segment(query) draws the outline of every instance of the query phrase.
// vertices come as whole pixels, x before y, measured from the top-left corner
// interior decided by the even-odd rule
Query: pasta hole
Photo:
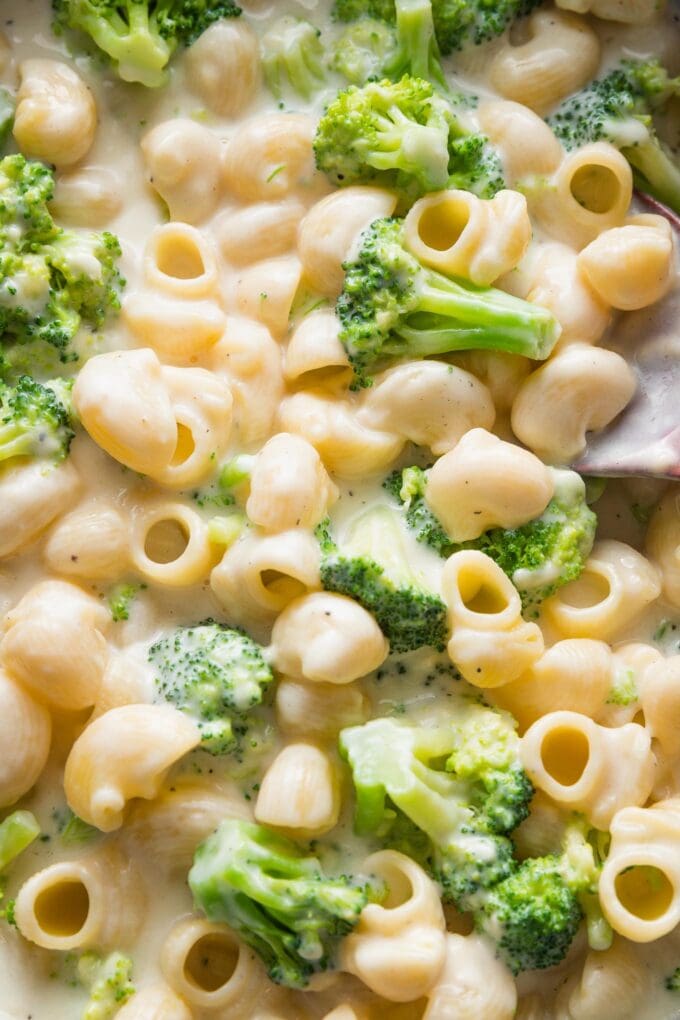
[[[585,734],[577,729],[562,727],[549,732],[544,739],[541,746],[541,759],[546,772],[558,783],[563,786],[573,786],[580,780],[587,766],[589,758],[589,742]]]
[[[189,460],[195,449],[195,444],[193,435],[190,429],[181,423],[177,423],[177,439],[175,448],[171,462],[171,466],[177,466],[183,464]]]
[[[381,905],[383,909],[392,910],[397,909],[413,898],[413,886],[407,875],[398,867],[391,865],[383,866],[381,876],[385,881],[387,888],[387,894]]]
[[[428,247],[437,251],[446,251],[456,244],[468,223],[469,219],[469,211],[467,205],[462,201],[453,201],[449,200],[436,205],[432,205],[426,209],[418,222],[418,231],[421,241]]]
[[[171,563],[179,559],[186,550],[188,543],[188,534],[181,522],[174,519],[166,519],[155,522],[148,531],[145,538],[144,549],[146,556],[153,562],[159,564]]]
[[[214,992],[221,988],[232,978],[237,966],[239,954],[238,946],[230,940],[218,934],[207,934],[196,941],[189,952],[184,965],[184,974],[188,982],[205,992]]]
[[[165,275],[172,278],[182,280],[190,280],[200,278],[205,272],[205,265],[200,251],[193,239],[175,234],[170,237],[163,237],[159,242],[156,249],[156,261],[158,270]]]
[[[586,609],[603,603],[610,594],[611,589],[607,578],[598,573],[586,569],[578,579],[571,582],[563,588],[559,596],[563,603],[576,609]]]
[[[485,615],[499,614],[505,611],[508,606],[507,599],[497,586],[487,583],[485,579],[480,577],[476,570],[462,570],[459,575],[458,582],[461,599],[468,610],[474,613]]]
[[[587,211],[597,214],[606,214],[616,205],[619,195],[620,188],[618,179],[612,170],[605,166],[594,164],[589,164],[579,168],[573,176],[570,183],[571,194],[578,203]]]
[[[645,921],[654,921],[664,916],[670,907],[674,897],[674,889],[668,877],[659,868],[643,865],[635,865],[621,872],[615,880],[616,893],[621,904],[629,913]]]
[[[291,600],[305,594],[307,590],[304,584],[287,574],[285,574],[274,569],[263,570],[261,574],[261,581],[264,588],[271,594],[287,599]]]
[[[89,913],[90,905],[89,894],[84,884],[75,878],[71,881],[63,881],[47,888],[37,896],[34,907],[35,917],[43,932],[54,937],[68,938],[78,934],[85,925]]]

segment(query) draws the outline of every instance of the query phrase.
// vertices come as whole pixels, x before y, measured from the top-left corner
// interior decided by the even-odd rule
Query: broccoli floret
[[[580,576],[593,545],[597,524],[597,517],[587,504],[585,482],[575,471],[554,470],[555,488],[553,497],[541,516],[515,529],[492,528],[476,539],[461,543],[453,543],[426,501],[427,470],[412,466],[388,476],[384,483],[386,490],[403,505],[406,521],[418,541],[430,547],[445,558],[462,549],[476,549],[491,557],[510,578],[520,593],[525,609],[532,611],[565,584]]]
[[[117,622],[128,621],[131,607],[140,590],[141,585],[132,583],[122,583],[117,585],[109,592],[107,600],[108,606],[111,616],[113,622]]]
[[[504,170],[500,156],[485,136],[478,133],[470,134],[459,128],[457,133],[452,129],[449,144],[449,176],[448,187],[472,192],[482,199],[491,199],[499,191],[505,187]]]
[[[112,953],[104,959],[94,952],[85,952],[78,961],[77,968],[78,979],[90,992],[89,1000],[82,1014],[82,1020],[110,1020],[122,1006],[136,991],[132,978],[132,960],[119,952]]]
[[[0,873],[5,871],[14,860],[18,856],[40,835],[40,827],[36,819],[31,812],[24,810],[18,810],[6,817],[0,824]]]
[[[555,855],[541,858],[530,858],[522,862],[516,871],[486,892],[483,905],[476,913],[475,922],[478,929],[492,937],[496,942],[500,954],[514,975],[525,970],[554,966],[564,958],[577,932],[582,915],[576,896],[569,888],[562,877],[559,858]]]
[[[381,77],[385,65],[394,58],[397,45],[396,36],[392,28],[386,23],[375,18],[365,18],[349,25],[339,36],[334,47],[332,67],[354,85],[361,85]]]
[[[159,87],[165,83],[168,62],[178,47],[191,45],[211,24],[221,19],[239,16],[242,10],[230,0],[140,0],[53,0],[54,22],[55,32],[60,33],[65,29],[77,30],[89,36],[96,46],[107,55],[122,80],[139,83],[148,87]]]
[[[332,12],[333,17],[337,20],[344,22],[349,22],[364,18],[370,18],[392,23],[395,19],[395,0],[335,0]]]
[[[337,592],[353,598],[373,615],[390,643],[392,652],[406,652],[426,645],[441,650],[445,647],[447,633],[446,607],[440,596],[431,590],[410,564],[397,516],[386,506],[374,508],[356,518],[338,544],[331,534],[329,522],[322,522],[316,532],[321,548],[321,582],[325,590]]]
[[[635,671],[629,668],[623,669],[616,673],[605,704],[611,704],[623,707],[627,707],[639,700],[639,692],[635,678]]]
[[[680,167],[671,153],[656,135],[652,115],[672,97],[680,94],[680,78],[670,78],[657,60],[626,60],[602,78],[592,82],[581,91],[567,99],[547,120],[558,138],[569,151],[591,142],[605,140],[619,149],[632,166],[637,188],[649,193],[680,213]]]
[[[266,82],[275,97],[280,98],[286,86],[308,100],[325,79],[324,52],[320,31],[308,21],[291,16],[285,16],[277,21],[263,36],[261,42],[263,55],[262,60]]]
[[[192,497],[201,509],[208,506],[229,507],[245,503],[248,498],[250,478],[255,458],[250,455],[240,454],[231,458],[219,467],[214,481],[202,489],[193,492]]]
[[[435,727],[413,726],[391,718],[376,719],[364,725],[342,730],[339,748],[351,767],[356,794],[355,828],[359,834],[375,833],[391,844],[415,853],[420,863],[428,866],[443,886],[444,897],[463,909],[472,908],[487,889],[501,881],[515,869],[512,844],[506,835],[526,817],[533,789],[519,763],[519,742],[512,717],[477,702],[461,700],[459,708],[446,724]],[[430,840],[431,850],[425,853],[422,844],[400,815]]]
[[[608,834],[591,828],[582,815],[572,815],[561,838],[561,856],[559,860],[560,873],[566,885],[575,896],[586,922],[587,936],[590,947],[598,952],[610,948],[613,937],[612,929],[602,912],[598,892],[599,879],[609,840]]]
[[[370,385],[370,373],[388,358],[403,357],[420,358],[435,354],[467,349],[501,350],[541,360],[549,355],[560,334],[559,324],[547,310],[494,288],[476,286],[467,281],[449,278],[424,266],[403,247],[403,223],[398,218],[377,219],[363,232],[358,254],[344,265],[345,282],[335,310],[341,324],[340,337],[354,369],[356,387]]]
[[[242,632],[209,620],[192,627],[181,627],[152,645],[148,652],[148,660],[157,670],[155,681],[159,695],[196,720],[200,732],[202,748],[215,756],[229,752],[238,746],[238,735],[244,731],[250,710],[261,703],[266,690],[273,680],[273,673],[262,655],[262,647]]]
[[[423,79],[435,85],[442,91],[447,91],[448,87],[442,66],[433,21],[432,5],[430,0],[395,0],[396,51],[383,68],[385,76],[396,81],[404,75],[409,75]]]
[[[680,991],[680,967],[677,967],[664,981],[664,985],[667,990],[672,992],[676,992]]]
[[[14,387],[0,381],[0,461],[21,457],[38,458],[56,465],[66,458],[74,435],[70,418],[70,389],[59,380],[42,385],[28,376],[21,376]]]
[[[4,87],[0,87],[0,151],[4,150],[13,126],[15,111],[15,101],[14,97],[10,91]]]
[[[70,346],[82,322],[93,328],[100,327],[109,313],[120,309],[119,291],[125,284],[116,267],[121,251],[117,238],[108,232],[88,234],[65,230],[55,225],[47,206],[54,189],[53,172],[38,162],[28,161],[21,155],[12,155],[0,160],[0,332],[4,341],[30,345],[35,341],[54,347],[62,361],[72,361],[76,356]]]
[[[531,12],[542,0],[456,0],[432,0],[433,16],[437,40],[442,53],[446,54],[463,49],[466,45],[479,45],[500,35],[515,21]]]
[[[330,878],[325,875],[317,858],[305,855],[293,842],[261,826],[236,820],[226,820],[196,851],[189,881],[195,903],[212,921],[228,924],[262,959],[272,980],[292,988],[304,988],[313,974],[333,966],[338,942],[357,924],[362,908],[378,894],[368,886],[345,876]]]

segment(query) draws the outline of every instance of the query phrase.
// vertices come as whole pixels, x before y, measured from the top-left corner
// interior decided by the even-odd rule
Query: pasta
[[[257,36],[248,25],[241,22],[219,21],[202,34],[185,56],[185,67],[189,86],[205,103],[210,110],[222,116],[232,116],[245,109],[254,99],[260,85],[261,73],[259,48]]]
[[[325,753],[312,744],[297,743],[287,745],[270,765],[262,780],[254,810],[255,819],[259,822],[281,828],[302,839],[314,838],[330,830],[337,824],[340,806],[338,779],[333,765]]]
[[[517,993],[509,972],[494,956],[488,944],[481,936],[448,934],[446,938],[446,955],[442,974],[428,997],[428,1003],[423,1020],[510,1020],[516,1015]]]
[[[88,152],[93,144],[97,121],[97,111],[93,96],[81,77],[67,64],[55,60],[33,59],[22,62],[20,66],[21,83],[13,127],[14,136],[22,151],[29,155],[60,166],[69,166],[79,162]]]
[[[172,219],[194,224],[200,223],[213,213],[217,205],[221,189],[221,148],[219,142],[212,132],[190,119],[176,118],[156,126],[143,137],[141,146],[150,182],[167,205]]]

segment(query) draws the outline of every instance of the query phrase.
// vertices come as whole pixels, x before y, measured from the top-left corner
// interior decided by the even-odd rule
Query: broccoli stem
[[[427,0],[396,0],[396,24],[398,44],[397,55],[386,65],[384,72],[388,77],[397,80],[405,74],[409,74],[437,85],[446,92],[448,87],[439,59],[439,52],[435,36],[431,2]]]
[[[650,194],[680,214],[680,169],[664,150],[658,141],[651,140],[634,146],[622,148],[622,153],[634,169],[635,182],[640,191]]]
[[[407,342],[409,356],[415,358],[467,349],[492,349],[525,356],[534,359],[544,359],[550,352],[556,339],[556,323],[548,311],[496,289],[480,288],[433,273],[428,273],[426,283],[420,286],[418,307],[393,328],[393,332]],[[404,353],[403,343],[388,340],[383,345],[383,353],[397,356]]]

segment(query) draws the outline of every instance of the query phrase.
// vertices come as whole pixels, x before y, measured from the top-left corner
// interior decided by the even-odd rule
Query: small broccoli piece
[[[345,282],[335,310],[341,324],[340,337],[355,371],[355,387],[370,385],[370,373],[387,359],[397,357],[423,358],[429,355],[467,349],[503,350],[542,361],[549,355],[560,334],[559,324],[548,311],[497,289],[476,286],[467,281],[449,278],[424,266],[403,247],[403,223],[398,218],[375,220],[363,233],[358,254],[344,265]]]
[[[639,700],[639,693],[635,678],[635,674],[634,669],[628,669],[623,669],[616,673],[610,691],[606,700],[606,704],[611,704],[623,707],[627,707]]]
[[[0,87],[0,151],[4,150],[13,126],[15,111],[15,101],[14,97],[10,91],[4,87]]]
[[[428,588],[425,582],[410,565],[397,517],[388,507],[382,506],[369,510],[354,521],[346,534],[337,544],[331,534],[328,522],[322,522],[316,532],[321,548],[321,581],[324,589],[346,595],[356,600],[375,617],[382,631],[389,640],[392,652],[408,651],[424,646],[431,646],[440,650],[444,648],[447,634],[446,607],[440,596]]]
[[[212,921],[228,924],[262,959],[272,980],[291,988],[304,988],[312,975],[333,966],[338,942],[357,924],[362,908],[378,894],[368,886],[347,877],[328,878],[316,857],[306,855],[291,841],[261,826],[236,820],[227,820],[197,849],[188,881],[196,904]]]
[[[335,43],[331,67],[353,84],[358,86],[380,78],[384,67],[394,56],[397,44],[396,36],[392,28],[383,21],[372,18],[365,18],[349,25],[340,35]]]
[[[483,134],[472,134],[459,130],[458,134],[451,133],[449,145],[449,176],[448,187],[472,192],[482,199],[491,199],[499,191],[505,187],[504,168],[499,154]]]
[[[255,457],[241,453],[231,458],[219,467],[214,481],[204,488],[193,492],[192,497],[201,509],[208,506],[229,507],[246,503],[249,492],[250,478]]]
[[[487,0],[432,0],[433,15],[437,39],[442,53],[447,54],[460,50],[469,45],[479,45],[500,35],[515,21],[531,12],[543,0],[494,0],[493,4]]]
[[[612,928],[604,916],[600,904],[598,892],[599,879],[609,839],[608,834],[592,829],[582,815],[573,815],[566,826],[561,842],[562,853],[559,862],[560,873],[566,885],[575,896],[585,919],[589,945],[593,950],[604,951],[610,947],[613,937]]]
[[[56,465],[66,458],[74,435],[70,421],[70,389],[60,386],[61,380],[42,385],[28,376],[21,376],[14,387],[0,381],[0,461],[21,457],[37,458]],[[61,395],[68,403],[62,402]]]
[[[420,863],[429,868],[443,886],[444,897],[466,910],[474,906],[486,890],[510,875],[516,866],[508,833],[526,817],[533,789],[519,763],[519,743],[511,717],[477,702],[462,702],[447,724],[436,727],[416,727],[391,718],[376,719],[364,725],[342,730],[339,748],[351,767],[356,794],[355,827],[359,834],[376,833],[389,843],[413,854]],[[423,847],[423,833],[431,845],[428,853]],[[419,839],[404,819],[421,834]]]
[[[86,952],[79,958],[77,966],[77,976],[81,984],[90,990],[89,1000],[82,1014],[82,1020],[110,1020],[130,997],[137,991],[132,981],[132,960],[119,952],[112,953],[104,959],[94,952]]]
[[[491,557],[510,578],[520,593],[525,609],[533,611],[547,598],[568,582],[580,576],[593,545],[597,524],[597,517],[587,504],[585,482],[575,471],[554,470],[555,488],[553,497],[541,516],[515,529],[492,528],[477,539],[454,544],[426,502],[427,471],[415,466],[389,475],[383,486],[402,505],[406,521],[418,541],[430,547],[445,558],[462,549],[477,549]]]
[[[220,19],[238,16],[242,11],[230,0],[129,0],[53,0],[54,30],[59,35],[65,28],[83,32],[109,58],[121,79],[127,82],[135,82],[151,88],[162,86],[167,80],[166,68],[177,47],[190,45],[212,24]]]
[[[309,99],[325,79],[324,52],[320,31],[308,21],[290,16],[285,16],[277,21],[263,36],[261,42],[263,56],[262,60],[265,77],[269,89],[276,98],[281,98],[286,85],[305,99]]]
[[[25,810],[17,810],[4,819],[0,824],[0,872],[5,871],[14,860],[40,835],[40,826],[32,813]]]
[[[97,839],[101,836],[100,830],[92,826],[76,815],[69,809],[67,814],[59,828],[59,836],[61,843],[65,846],[78,846],[87,844]]]
[[[335,0],[331,15],[338,21],[349,22],[365,18],[369,18],[387,22],[395,22],[395,0]]]
[[[562,877],[559,858],[554,855],[541,858],[530,858],[522,862],[516,871],[486,892],[483,905],[475,916],[476,928],[495,939],[500,954],[513,973],[556,965],[564,958],[577,932],[582,916],[577,899]]]
[[[664,983],[665,988],[669,991],[674,992],[680,991],[680,967],[677,967],[670,975],[665,978]]]
[[[238,734],[243,731],[250,710],[261,703],[266,690],[273,680],[273,674],[263,656],[261,647],[241,631],[228,628],[210,619],[192,627],[180,627],[151,646],[148,652],[148,660],[157,670],[155,681],[159,695],[196,720],[200,732],[202,748],[215,756],[229,752],[238,746]]]
[[[107,600],[108,605],[111,616],[113,622],[118,622],[127,621],[129,618],[131,606],[140,591],[141,585],[132,583],[122,583],[117,585],[109,592]]]
[[[680,78],[670,78],[657,60],[626,60],[602,78],[592,82],[579,92],[565,100],[547,120],[558,138],[568,151],[592,142],[604,140],[618,148],[633,167],[636,185],[641,190],[647,192],[680,213],[680,165],[656,134],[653,119],[654,112],[664,106],[669,99],[680,94]]]

